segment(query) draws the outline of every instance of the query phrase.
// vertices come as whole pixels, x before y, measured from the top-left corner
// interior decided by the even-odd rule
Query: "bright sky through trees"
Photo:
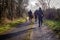
[[[36,8],[37,10],[40,5],[41,8],[41,6],[38,1],[39,0],[29,0],[29,6],[28,4],[27,9],[29,9],[30,11],[30,9],[34,11]],[[56,8],[60,8],[60,0],[51,0],[50,2],[50,6],[51,8],[55,7]],[[38,3],[39,6],[37,6],[36,3]]]

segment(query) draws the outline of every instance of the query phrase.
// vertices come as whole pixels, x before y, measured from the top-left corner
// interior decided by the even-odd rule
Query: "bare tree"
[[[42,6],[43,10],[44,9],[50,8],[50,1],[52,0],[38,0]]]
[[[47,0],[48,9],[49,7],[50,9],[50,1],[52,0]]]

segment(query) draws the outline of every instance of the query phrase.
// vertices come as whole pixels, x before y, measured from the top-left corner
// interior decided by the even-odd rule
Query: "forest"
[[[0,33],[2,33],[6,31],[19,24],[23,23],[27,21],[28,13],[27,15],[28,11],[24,8],[27,7],[28,3],[28,0],[0,0]],[[41,4],[43,9],[44,17],[44,24],[48,26],[50,27],[48,28],[51,28],[58,36],[60,39],[60,8],[56,9],[54,6],[54,8],[50,8],[49,3],[51,1],[48,1],[48,3],[45,3],[44,0],[40,0],[42,1],[38,0]],[[23,5],[26,4],[25,6]],[[45,5],[47,4],[48,6]]]

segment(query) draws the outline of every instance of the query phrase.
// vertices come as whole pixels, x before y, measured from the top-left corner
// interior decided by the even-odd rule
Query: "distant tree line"
[[[56,20],[60,20],[60,9],[50,8],[51,9],[46,9],[44,13],[46,18],[49,19]]]

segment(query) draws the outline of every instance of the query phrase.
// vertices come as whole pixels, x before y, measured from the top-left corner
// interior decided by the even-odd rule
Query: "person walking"
[[[42,25],[43,21],[43,13],[40,7],[38,11],[37,9],[34,14],[35,16],[35,20],[36,22],[38,18],[38,20],[39,27]]]
[[[38,24],[39,22],[39,27],[42,26],[43,20],[43,15],[44,17],[43,12],[40,7],[37,15],[38,15],[38,22],[39,20]]]
[[[37,11],[38,11],[37,9],[34,13],[35,23],[37,23]]]
[[[33,22],[32,21],[33,16],[32,13],[31,9],[28,13],[29,18],[29,22]]]

